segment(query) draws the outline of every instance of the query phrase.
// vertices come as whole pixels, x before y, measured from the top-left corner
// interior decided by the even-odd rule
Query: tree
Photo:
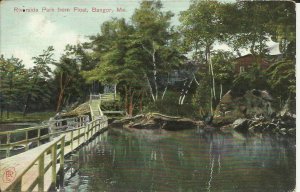
[[[211,51],[215,43],[222,39],[222,36],[225,31],[225,27],[221,24],[222,18],[222,4],[218,2],[212,1],[192,1],[192,2],[188,10],[182,12],[180,16],[181,25],[180,29],[183,35],[183,44],[186,50],[192,52],[194,56],[197,60],[202,60],[203,54],[204,52],[204,60],[208,68],[208,73],[210,77],[209,85],[211,90],[211,106],[212,110],[215,105],[217,101],[216,94],[216,90],[214,68],[211,58]]]
[[[268,78],[268,82],[270,86],[271,90],[273,96],[279,98],[281,104],[283,102],[281,101],[286,101],[289,99],[295,99],[296,93],[296,85],[295,60],[294,60],[283,59],[278,61],[274,64],[269,67],[266,72]]]
[[[295,3],[290,1],[276,2],[275,0],[274,2],[270,2],[265,5],[268,6],[270,15],[269,21],[267,25],[272,40],[279,43],[280,51],[282,54],[283,52],[284,57],[288,57],[290,59],[294,59],[296,52],[296,47],[295,49],[296,41],[296,20]]]
[[[83,87],[79,85],[77,85],[84,81],[83,80],[80,74],[80,67],[76,53],[76,46],[73,46],[67,45],[65,49],[65,53],[60,58],[59,62],[54,63],[56,67],[55,71],[54,72],[58,85],[58,97],[56,109],[57,112],[61,110],[63,104],[67,102],[65,99],[70,99],[70,97],[74,97],[75,98],[79,97],[79,93],[82,93],[82,90],[79,90]],[[68,98],[64,97],[68,94]]]
[[[154,102],[159,99],[160,86],[158,80],[158,73],[163,71],[169,68],[168,66],[174,64],[170,62],[174,58],[178,56],[176,50],[170,46],[172,42],[172,38],[171,19],[174,15],[170,11],[166,12],[162,12],[162,5],[161,1],[142,1],[139,8],[135,10],[135,11],[132,17],[132,22],[135,29],[134,38],[135,43],[141,46],[144,52],[143,56],[146,52],[146,57],[144,58],[143,63],[148,70],[145,70],[144,77],[146,79],[148,87],[151,97]],[[161,98],[162,100],[167,87],[167,85],[165,85],[161,94]]]
[[[219,102],[222,97],[223,93],[225,93],[231,89],[234,74],[233,55],[232,53],[224,51],[212,51],[212,62],[214,63],[215,73],[215,79],[216,85],[219,85],[219,89],[216,89],[217,98]],[[200,83],[196,90],[196,92],[193,97],[193,103],[200,107],[201,117],[206,115],[213,110],[211,104],[210,105],[211,99],[211,89],[209,85],[210,83],[210,78],[207,74],[206,64],[199,69],[196,76]]]
[[[1,94],[1,117],[2,119],[3,109],[5,108],[7,112],[7,118],[9,118],[9,113],[11,109],[19,106],[22,105],[23,100],[26,89],[26,83],[23,82],[28,82],[28,72],[24,67],[21,60],[12,56],[10,59],[5,59],[1,54],[0,61],[0,76],[1,82],[0,80]]]
[[[97,36],[98,37],[93,37],[93,43],[96,48],[94,53],[98,58],[98,64],[95,69],[88,71],[82,73],[86,80],[90,82],[97,80],[105,84],[119,84],[119,87],[123,87],[122,89],[124,93],[124,107],[128,114],[132,116],[134,95],[136,95],[139,89],[141,93],[145,83],[140,79],[144,79],[145,67],[142,62],[144,58],[145,54],[141,53],[139,48],[137,44],[135,44],[131,36],[129,35],[133,33],[133,27],[127,24],[124,19],[112,19],[112,20],[105,22],[101,27],[102,34]],[[101,39],[109,40],[104,45]]]
[[[52,59],[53,55],[54,48],[51,46],[49,46],[46,51],[44,49],[42,54],[36,57],[32,57],[35,65],[30,71],[30,78],[28,82],[28,91],[23,110],[23,116],[25,116],[31,100],[39,101],[43,100],[47,100],[51,97],[51,93],[49,87],[47,88],[45,87],[49,86],[47,82],[47,80],[51,78],[51,70],[49,66],[51,64],[53,64],[54,60]]]
[[[265,90],[269,89],[269,85],[267,82],[265,71],[263,71],[257,63],[253,63],[251,67],[246,71],[240,74],[234,79],[233,84],[231,89],[232,91],[232,95],[237,96],[242,96],[247,90],[256,89]]]

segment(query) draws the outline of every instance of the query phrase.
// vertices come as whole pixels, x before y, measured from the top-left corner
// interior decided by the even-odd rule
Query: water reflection
[[[288,191],[294,189],[295,183],[295,140],[269,137],[249,137],[236,134],[223,134],[219,133],[207,134],[192,131],[170,132],[130,132],[112,129],[96,138],[93,142],[80,150],[77,155],[73,156],[74,161],[72,167],[78,171],[65,183],[65,191],[188,191]]]

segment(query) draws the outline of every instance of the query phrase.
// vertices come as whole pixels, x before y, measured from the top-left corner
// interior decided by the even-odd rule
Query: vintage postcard
[[[0,6],[0,191],[161,191],[202,192],[240,191],[251,192],[296,191],[296,4],[292,1],[176,0],[73,0],[1,0]]]

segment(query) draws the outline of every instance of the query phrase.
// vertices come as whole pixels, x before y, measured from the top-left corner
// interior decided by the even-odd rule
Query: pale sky
[[[54,46],[55,52],[54,59],[58,60],[67,44],[73,44],[82,43],[88,41],[88,36],[99,33],[101,24],[113,17],[121,18],[124,17],[128,21],[138,6],[140,1],[134,0],[50,0],[5,0],[0,2],[0,54],[2,54],[7,58],[13,55],[18,58],[22,59],[27,69],[33,66],[32,57],[37,56],[42,53],[42,49],[47,49],[48,46]],[[173,24],[178,24],[178,16],[181,11],[188,9],[189,5],[189,0],[162,0],[165,11],[171,11],[176,15],[173,19]],[[93,8],[102,9],[111,9],[113,12],[104,13],[91,11]],[[23,12],[22,9],[37,9],[39,12]],[[228,50],[228,46],[219,44],[216,48]],[[73,11],[75,7],[88,10],[88,12]],[[58,8],[70,9],[70,12],[57,12]],[[125,12],[117,12],[117,8],[125,9]],[[222,0],[226,2],[235,2],[232,0]],[[51,8],[54,12],[50,12]],[[43,8],[48,9],[43,11]],[[274,46],[274,43],[269,44]]]
[[[7,57],[15,56],[21,59],[27,68],[33,65],[31,58],[42,53],[42,50],[51,45],[55,48],[55,59],[58,59],[63,52],[66,44],[76,44],[88,41],[88,35],[94,35],[100,32],[100,27],[103,22],[108,20],[113,17],[119,18],[123,17],[127,20],[131,17],[134,11],[139,5],[139,1],[129,0],[77,0],[73,1],[65,0],[53,0],[49,1],[43,0],[38,1],[34,0],[8,0],[1,1],[0,22],[0,53]],[[187,9],[189,5],[189,1],[179,0],[163,0],[164,10],[170,10],[177,15],[183,10]],[[93,7],[100,9],[113,9],[112,13],[91,12]],[[86,8],[89,12],[74,12],[74,6],[82,9]],[[57,8],[69,8],[71,12],[57,12]],[[22,12],[22,9],[38,9],[38,12]],[[53,8],[55,12],[42,12],[44,6],[49,10]],[[125,12],[117,12],[117,8],[122,8],[126,10]]]

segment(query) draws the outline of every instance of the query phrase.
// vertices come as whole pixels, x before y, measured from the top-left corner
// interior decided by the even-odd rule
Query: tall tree
[[[75,98],[79,96],[77,92],[81,92],[80,88],[83,88],[77,84],[81,84],[80,65],[78,57],[75,53],[76,46],[67,45],[65,49],[65,52],[61,57],[59,61],[54,63],[56,67],[55,71],[54,72],[58,85],[58,96],[56,110],[57,112],[61,110],[62,106],[66,101],[67,103],[66,99],[69,99],[71,96]],[[68,98],[64,97],[68,94]],[[68,92],[68,88],[69,90],[69,95]]]
[[[180,14],[180,18],[181,24],[180,29],[183,35],[183,44],[187,51],[192,52],[197,60],[202,60],[203,52],[205,59],[205,63],[208,67],[208,74],[210,75],[211,97],[211,108],[216,105],[217,100],[216,91],[216,87],[214,70],[214,66],[211,59],[211,52],[215,43],[219,42],[223,38],[222,36],[225,31],[225,27],[221,24],[222,18],[222,4],[218,2],[214,1],[195,1],[197,0],[191,2],[191,4],[188,10],[184,11]]]
[[[11,110],[13,107],[15,108],[21,105],[24,100],[23,100],[26,88],[26,83],[23,82],[28,82],[28,72],[24,67],[21,60],[17,58],[13,57],[6,59],[1,54],[0,63],[0,76],[1,82],[0,80],[1,96],[1,118],[2,116],[3,108],[6,108],[7,114],[7,118],[9,118],[9,114]]]
[[[140,45],[140,46],[146,54],[146,56],[143,62],[149,70],[145,71],[144,76],[147,82],[150,94],[154,102],[159,99],[159,95],[160,89],[158,79],[158,73],[169,67],[166,66],[174,64],[167,62],[173,59],[175,51],[170,49],[170,45],[172,41],[172,36],[171,19],[174,15],[170,11],[166,12],[162,11],[163,6],[161,1],[142,1],[139,8],[135,10],[135,11],[132,17],[132,22],[135,29],[134,38],[135,36],[135,42]],[[163,99],[164,91],[162,91],[162,97]],[[166,89],[166,86],[162,89],[162,90]]]
[[[23,116],[25,116],[29,106],[30,101],[33,99],[37,100],[40,99],[50,98],[51,92],[50,94],[49,89],[45,89],[45,85],[47,85],[47,79],[51,79],[51,68],[48,66],[54,62],[53,58],[53,53],[54,49],[53,46],[49,46],[45,51],[44,49],[41,55],[32,58],[34,62],[34,66],[30,71],[30,75],[31,77],[29,82],[26,83],[30,84],[28,86],[28,91],[23,109]],[[44,86],[44,87],[41,87],[41,85]]]

